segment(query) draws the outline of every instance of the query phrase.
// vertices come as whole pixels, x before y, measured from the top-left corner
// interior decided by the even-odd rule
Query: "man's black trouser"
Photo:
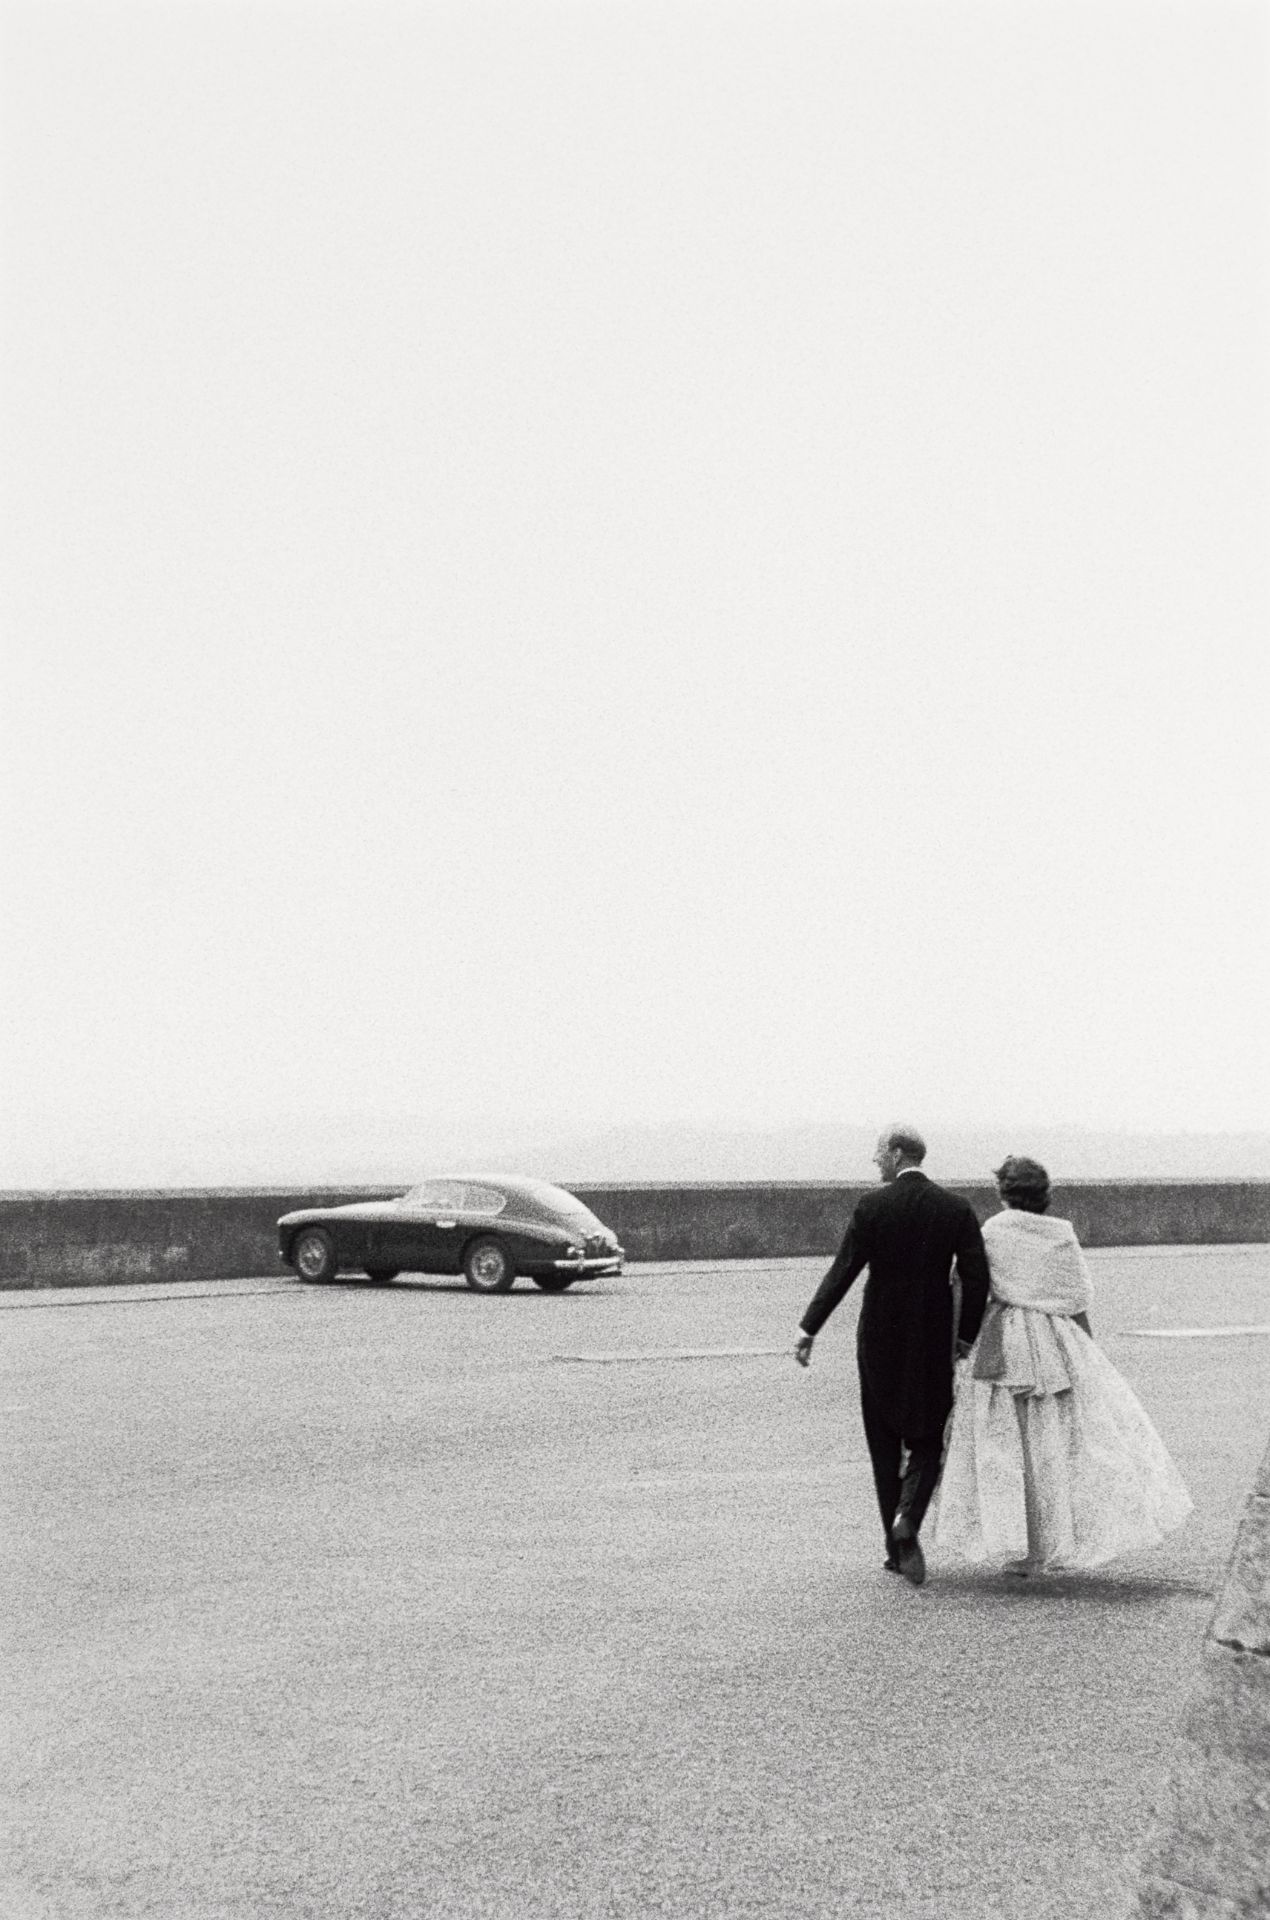
[[[907,1437],[896,1431],[873,1397],[861,1376],[861,1398],[864,1427],[888,1549],[892,1542],[891,1526],[900,1510],[907,1516],[915,1530],[919,1529],[936,1487],[942,1465],[943,1433],[917,1438]]]

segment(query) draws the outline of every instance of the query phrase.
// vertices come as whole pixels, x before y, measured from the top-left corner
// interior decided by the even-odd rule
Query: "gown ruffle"
[[[1068,1315],[992,1302],[971,1360],[959,1364],[957,1389],[931,1541],[937,1551],[971,1562],[1022,1561],[1029,1553],[1024,1467],[1026,1447],[1033,1483],[1034,1559],[1053,1568],[1094,1568],[1128,1552],[1157,1545],[1192,1512],[1192,1501],[1161,1439],[1127,1382],[1097,1345]]]

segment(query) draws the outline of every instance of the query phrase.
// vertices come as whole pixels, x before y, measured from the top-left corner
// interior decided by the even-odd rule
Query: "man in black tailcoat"
[[[886,1566],[919,1586],[926,1576],[918,1534],[941,1470],[945,1424],[952,1405],[955,1343],[969,1345],[978,1331],[988,1296],[989,1273],[979,1224],[970,1203],[933,1183],[921,1170],[926,1145],[914,1128],[896,1125],[881,1133],[874,1156],[883,1185],[859,1199],[838,1253],[803,1316],[794,1357],[808,1367],[814,1338],[865,1266],[870,1269],[859,1319],[857,1345],[863,1419],[887,1546]],[[960,1319],[954,1332],[951,1274],[954,1263],[960,1280]]]

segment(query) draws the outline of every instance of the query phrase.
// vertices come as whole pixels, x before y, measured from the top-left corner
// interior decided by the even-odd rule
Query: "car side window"
[[[464,1190],[463,1211],[472,1214],[492,1216],[502,1212],[507,1204],[505,1195],[492,1188],[476,1185],[467,1185]]]
[[[405,1205],[414,1212],[457,1213],[464,1210],[465,1189],[462,1183],[440,1180],[423,1183],[405,1195]]]

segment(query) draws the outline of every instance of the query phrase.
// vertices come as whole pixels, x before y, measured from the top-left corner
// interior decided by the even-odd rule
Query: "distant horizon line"
[[[870,1158],[878,1127],[834,1122],[718,1126],[682,1122],[563,1126],[406,1123],[390,1117],[371,1127],[346,1118],[288,1125],[251,1123],[136,1129],[11,1128],[0,1150],[0,1190],[11,1192],[193,1192],[397,1188],[444,1171],[500,1168],[572,1185],[853,1185],[873,1180]],[[1212,1181],[1236,1184],[1270,1178],[1270,1129],[1166,1130],[996,1122],[924,1127],[927,1170],[940,1180],[983,1181],[1007,1152],[1027,1152],[1044,1161],[1055,1181]]]
[[[370,1181],[352,1177],[346,1180],[328,1178],[312,1182],[278,1180],[269,1182],[223,1181],[205,1184],[184,1181],[147,1185],[136,1183],[87,1184],[37,1183],[0,1187],[0,1199],[30,1194],[57,1193],[67,1197],[109,1195],[267,1194],[340,1189],[351,1186],[371,1192],[395,1192],[417,1183],[410,1179]],[[794,1178],[787,1177],[645,1178],[585,1176],[571,1183],[582,1189],[747,1188],[852,1188],[879,1185],[878,1175]],[[1054,1189],[1084,1186],[1250,1186],[1270,1185],[1270,1174],[1259,1175],[1147,1174],[1088,1175],[1082,1174],[1054,1175]],[[991,1173],[971,1174],[943,1170],[938,1177],[942,1183],[990,1188],[995,1184]],[[507,1169],[454,1167],[435,1177],[523,1178]],[[547,1184],[564,1184],[538,1175]]]

